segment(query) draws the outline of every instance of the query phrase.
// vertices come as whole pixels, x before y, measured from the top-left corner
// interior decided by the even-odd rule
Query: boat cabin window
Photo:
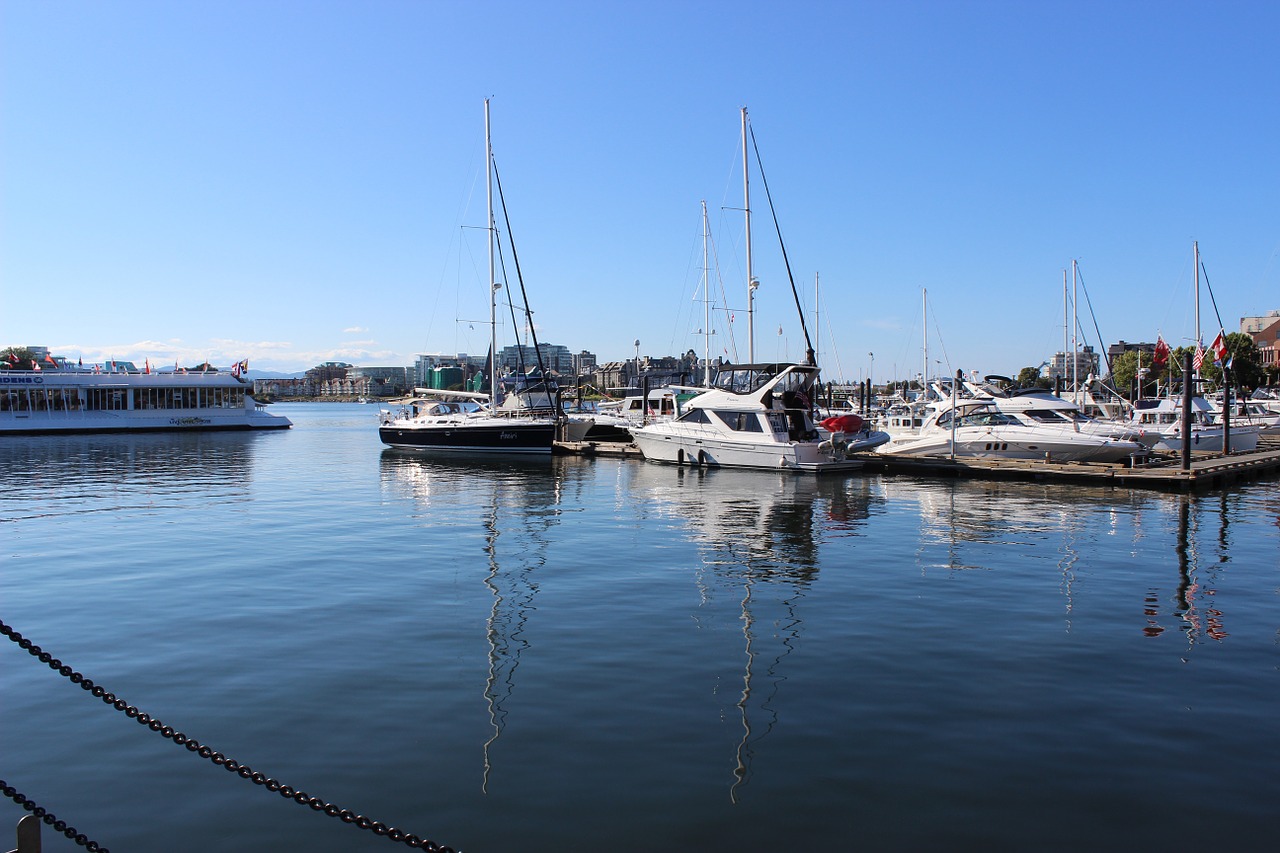
[[[1065,413],[1050,409],[1039,410],[1035,409],[1027,409],[1025,412],[1026,416],[1035,421],[1041,423],[1059,423],[1063,418]]]
[[[754,412],[724,412],[716,411],[715,415],[734,431],[743,432],[763,432],[758,413]]]
[[[711,422],[705,410],[694,408],[688,411],[677,419],[681,423],[698,423],[705,424]]]
[[[1016,419],[997,411],[981,411],[962,415],[959,422],[960,426],[996,426],[1017,425]]]
[[[74,388],[43,388],[0,391],[0,411],[41,412],[74,411],[81,408],[78,390]]]
[[[980,427],[1018,425],[1017,420],[996,410],[988,409],[979,409],[961,413],[957,422],[957,426],[982,426]],[[935,423],[949,429],[954,413],[952,409],[940,415]]]

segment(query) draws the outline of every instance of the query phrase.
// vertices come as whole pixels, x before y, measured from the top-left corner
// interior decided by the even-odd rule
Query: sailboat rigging
[[[485,105],[486,201],[487,205],[490,348],[489,353],[489,391],[487,395],[472,392],[415,390],[414,397],[401,401],[403,407],[398,411],[382,411],[378,435],[385,444],[402,449],[456,452],[550,454],[560,420],[558,402],[531,406],[527,375],[521,377],[524,387],[517,386],[517,392],[502,406],[498,359],[496,311],[498,292],[504,287],[497,279],[495,250],[498,244],[493,195],[496,173],[492,147],[489,102],[486,98]],[[520,283],[526,317],[531,314],[521,278]],[[480,399],[487,399],[487,407],[479,404]]]
[[[821,425],[814,423],[820,376],[804,314],[788,261],[787,270],[805,341],[806,354],[804,363],[752,363],[722,366],[711,389],[683,389],[701,393],[684,404],[685,411],[672,421],[648,425],[633,431],[633,439],[648,460],[700,466],[779,469],[816,473],[856,469],[863,463],[849,454],[854,451],[870,449],[889,440],[887,433],[871,431],[856,415],[829,419]],[[754,291],[758,285],[751,273],[746,111],[743,107],[744,194],[747,198],[748,261],[748,352],[754,356]],[[760,170],[770,208],[774,212],[771,194]],[[775,226],[781,243],[781,231],[774,211]]]

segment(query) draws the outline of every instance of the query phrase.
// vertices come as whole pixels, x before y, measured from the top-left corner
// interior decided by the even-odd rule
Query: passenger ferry
[[[264,411],[251,396],[251,386],[232,373],[218,372],[163,373],[155,372],[94,372],[82,369],[8,370],[0,370],[0,435],[159,431],[277,429],[290,428],[290,419]]]

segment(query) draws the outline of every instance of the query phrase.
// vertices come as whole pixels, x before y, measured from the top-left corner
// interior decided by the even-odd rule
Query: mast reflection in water
[[[799,609],[807,590],[817,580],[819,541],[825,529],[848,534],[869,517],[867,481],[726,469],[675,471],[644,465],[633,482],[656,513],[682,522],[699,548],[701,563],[695,575],[701,609],[709,607],[718,589],[728,591],[739,586],[743,668],[741,689],[735,705],[743,729],[735,750],[730,799],[736,804],[740,787],[749,782],[754,751],[780,721],[776,700],[786,678],[784,662],[801,640],[803,624]]]

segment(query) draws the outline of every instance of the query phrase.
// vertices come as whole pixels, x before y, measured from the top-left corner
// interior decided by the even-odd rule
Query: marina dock
[[[1110,464],[979,458],[946,458],[874,453],[857,454],[865,472],[925,477],[952,477],[1061,482],[1095,485],[1152,488],[1186,492],[1220,489],[1242,482],[1280,475],[1280,440],[1271,438],[1262,440],[1255,451],[1228,454],[1193,452],[1189,470],[1183,471],[1179,454],[1152,455],[1148,460],[1131,464]],[[555,442],[554,452],[563,455],[644,460],[635,444],[619,442]]]

